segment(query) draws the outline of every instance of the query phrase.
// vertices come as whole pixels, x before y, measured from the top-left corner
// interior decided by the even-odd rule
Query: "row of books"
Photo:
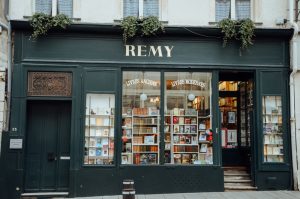
[[[158,146],[141,146],[133,145],[133,152],[158,152]]]
[[[264,146],[264,155],[283,155],[283,146]]]
[[[134,154],[133,160],[133,164],[138,164],[136,165],[143,164],[157,164],[158,162],[157,154],[153,153],[154,154],[151,153],[147,154]]]
[[[107,145],[108,146],[109,144],[109,148],[114,148],[114,141],[113,139],[103,138],[85,138],[85,147],[102,147]]]
[[[100,157],[104,157],[113,156],[114,153],[113,149],[109,149],[108,146],[109,145],[107,145],[100,148],[93,148],[85,149],[85,155],[88,156],[92,157],[95,156]]]
[[[173,132],[176,133],[197,133],[197,126],[195,125],[174,125]]]
[[[174,164],[193,164],[194,161],[198,159],[198,154],[174,154]]]
[[[193,109],[188,109],[174,108],[171,113],[174,115],[178,116],[179,114],[180,116],[183,115],[181,116],[188,115],[193,115],[197,116],[197,110]]]
[[[85,131],[85,136],[87,137],[91,136],[100,137],[114,137],[114,128],[86,128]]]
[[[157,132],[157,127],[134,127],[133,130],[134,134],[147,133],[152,134],[150,133],[156,134]]]
[[[283,144],[283,140],[282,135],[266,134],[264,136],[264,144],[276,144],[281,145]]]
[[[132,143],[135,144],[157,144],[157,140],[155,135],[141,135],[139,136],[133,136]]]
[[[186,124],[197,124],[197,119],[196,115],[195,117],[187,117],[173,116],[173,124],[183,124],[181,125]]]
[[[173,138],[173,143],[176,144],[198,144],[198,142],[197,135],[174,135]]]
[[[196,152],[197,154],[198,150],[198,146],[173,146],[174,152]]]
[[[144,125],[150,124],[157,125],[158,123],[158,122],[157,118],[133,118],[133,124],[136,125],[141,125],[146,124]]]
[[[84,159],[84,164],[94,164],[109,165],[113,164],[113,158],[109,158],[109,157],[104,159],[102,158],[91,158],[87,156]]]
[[[135,115],[151,115],[149,116],[153,115],[151,116],[155,115],[159,115],[159,109],[158,109],[155,107],[151,107],[147,108],[133,108],[132,112],[134,116]],[[127,112],[128,114],[128,111]]]

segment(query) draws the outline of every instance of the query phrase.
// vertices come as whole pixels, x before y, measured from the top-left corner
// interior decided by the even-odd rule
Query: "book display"
[[[137,164],[135,165],[144,164],[158,164],[159,160],[159,110],[153,107],[151,108],[138,108],[128,109],[122,113],[123,120],[122,131],[123,132],[122,139],[123,143],[122,152],[122,164]]]
[[[281,96],[264,96],[263,99],[262,107],[263,113],[263,124],[264,146],[264,162],[284,162],[283,138],[282,119],[282,107]]]
[[[221,117],[222,131],[221,130],[222,136],[222,147],[225,148],[234,148],[238,147],[237,132],[237,97],[220,97],[219,100],[219,105],[221,113]]]
[[[107,164],[113,164],[114,154],[114,114],[115,100],[115,96],[110,94],[87,94],[86,103],[85,129],[84,160],[84,165]]]
[[[210,116],[198,116],[198,111],[194,109],[184,109],[174,108],[173,110],[167,111],[171,114],[165,116],[165,163],[178,164],[212,164],[212,143],[208,140],[207,135],[207,131],[209,131],[210,125]]]

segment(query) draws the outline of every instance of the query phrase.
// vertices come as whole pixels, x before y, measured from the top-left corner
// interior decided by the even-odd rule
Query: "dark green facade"
[[[221,163],[221,155],[220,134],[214,134],[214,164],[210,166],[166,166],[162,164],[158,166],[124,166],[120,165],[121,155],[121,125],[122,71],[133,70],[150,70],[162,72],[169,71],[199,71],[212,72],[213,78],[213,123],[216,128],[220,125],[218,116],[218,90],[217,85],[220,71],[250,72],[254,75],[255,95],[254,103],[253,156],[252,165],[255,184],[259,190],[280,189],[292,189],[292,176],[289,121],[289,40],[293,30],[269,30],[257,29],[254,44],[247,50],[240,52],[238,43],[230,43],[226,48],[222,48],[222,41],[219,29],[209,28],[191,28],[197,35],[180,28],[166,28],[166,33],[160,36],[151,38],[139,38],[128,44],[137,45],[174,46],[172,57],[139,56],[131,57],[125,56],[125,49],[120,29],[114,26],[80,25],[73,25],[66,31],[57,30],[44,37],[34,40],[30,39],[30,30],[27,23],[14,22],[14,50],[10,130],[3,133],[1,155],[0,193],[2,198],[18,198],[25,188],[24,184],[26,139],[28,107],[31,101],[65,101],[71,104],[71,118],[69,184],[68,191],[70,197],[101,195],[115,195],[121,193],[123,179],[134,179],[137,193],[158,193],[220,191],[224,190],[223,170]],[[85,108],[85,96],[86,92],[105,93],[111,93],[116,95],[115,154],[115,161],[113,166],[83,166],[83,131]],[[261,118],[261,99],[263,95],[278,95],[283,97],[283,112],[285,163],[263,163],[263,140]],[[31,71],[45,71],[72,72],[72,97],[27,97],[27,74]],[[9,149],[9,141],[14,138],[19,138],[23,140],[23,149]]]

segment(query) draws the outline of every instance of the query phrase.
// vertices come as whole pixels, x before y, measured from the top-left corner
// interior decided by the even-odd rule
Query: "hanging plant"
[[[123,41],[126,43],[127,40],[136,36],[149,36],[158,34],[160,32],[164,32],[164,28],[162,24],[157,17],[153,16],[151,16],[140,19],[136,17],[132,16],[129,16],[124,18],[121,22],[121,27],[123,30]]]
[[[164,32],[164,27],[157,17],[154,16],[144,17],[140,25],[141,27],[141,32],[142,36],[148,36],[155,35],[160,32]]]
[[[254,36],[254,32],[255,26],[252,20],[248,19],[245,19],[240,21],[240,27],[238,32],[239,36],[239,38],[241,41],[241,49],[245,49],[249,47],[249,45],[253,45],[253,43],[252,41]]]
[[[32,26],[33,30],[33,32],[31,36],[34,39],[38,38],[39,36],[46,35],[51,28],[58,27],[65,29],[71,22],[71,21],[66,15],[60,14],[53,17],[49,15],[42,13],[35,13],[32,17],[30,21],[30,25]]]
[[[235,20],[229,19],[227,18],[220,21],[217,26],[222,29],[221,30],[221,31],[224,35],[223,40],[223,47],[227,47],[226,46],[229,40],[233,39],[240,40],[241,44],[240,50],[241,49],[245,49],[249,47],[249,45],[251,45],[254,43],[252,42],[254,35],[254,31],[255,27],[253,21],[249,19],[239,20]]]
[[[127,16],[129,17],[125,17],[122,21],[121,23],[121,27],[123,30],[123,39],[126,44],[127,39],[130,38],[134,37],[137,33],[138,29],[138,18],[133,16]]]

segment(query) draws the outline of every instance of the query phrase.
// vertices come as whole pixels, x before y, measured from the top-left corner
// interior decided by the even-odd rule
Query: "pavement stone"
[[[183,193],[161,194],[154,194],[140,195],[136,195],[135,199],[300,199],[300,192],[298,191],[288,191],[284,190],[282,191],[244,191],[222,192],[212,192],[190,193]],[[91,197],[87,197],[73,198],[76,199],[122,199],[122,195],[117,195],[113,196],[103,196]]]

